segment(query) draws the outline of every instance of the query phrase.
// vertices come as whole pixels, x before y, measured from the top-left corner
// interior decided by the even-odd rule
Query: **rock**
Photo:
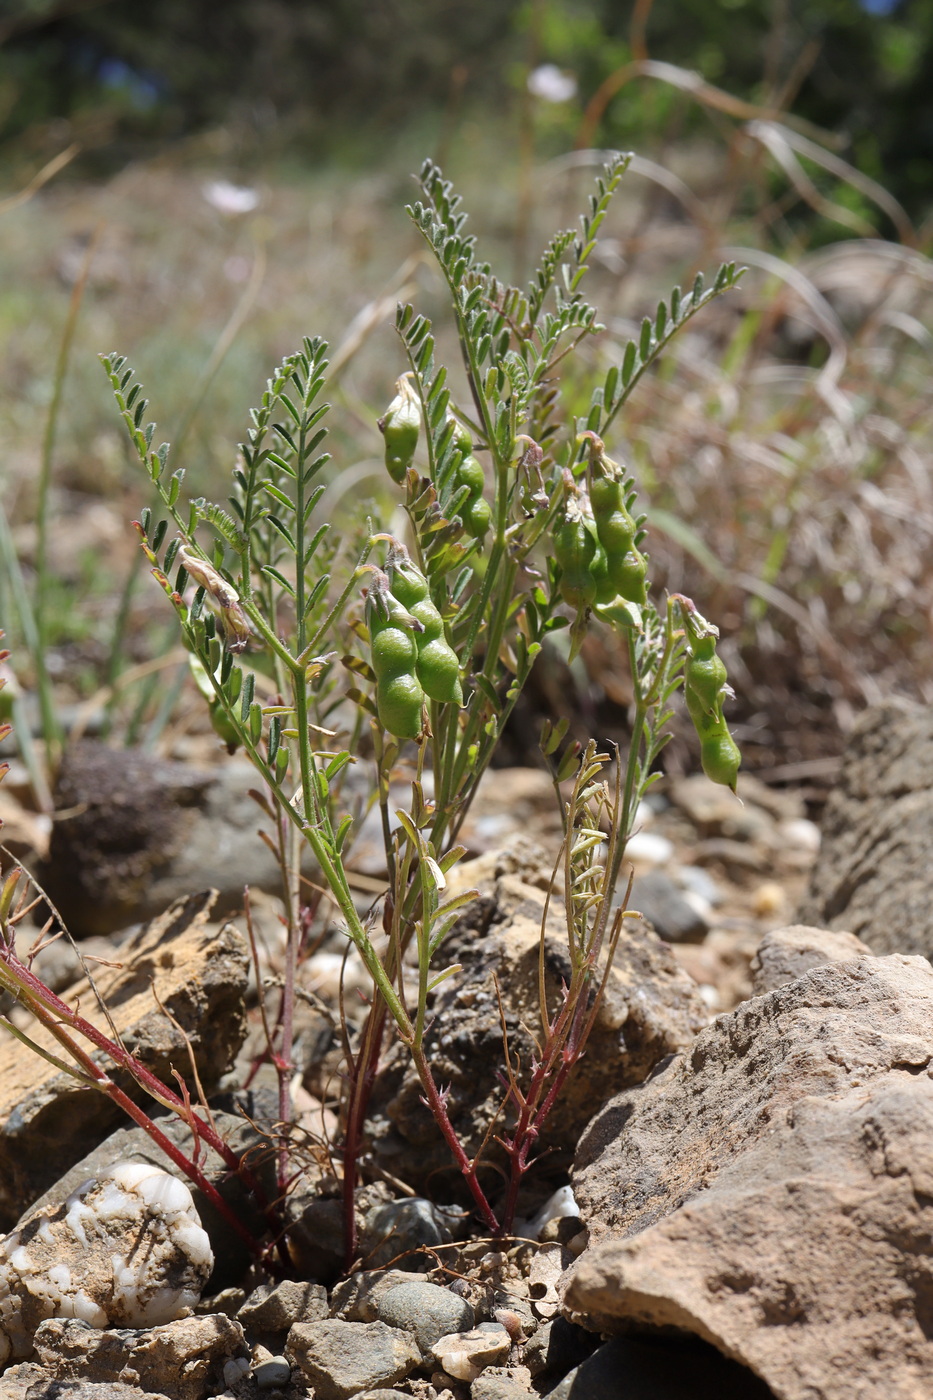
[[[286,1198],[285,1206],[290,1252],[297,1271],[303,1276],[328,1285],[338,1278],[344,1267],[344,1220],[342,1199],[320,1197],[318,1181],[302,1183]]]
[[[264,1332],[286,1332],[296,1323],[322,1320],[328,1316],[329,1307],[326,1289],[317,1284],[292,1280],[283,1280],[276,1284],[262,1284],[252,1292],[237,1314],[238,1319],[245,1327]]]
[[[425,1282],[409,1282],[400,1284],[384,1293],[377,1304],[377,1316],[380,1321],[410,1333],[418,1344],[424,1357],[428,1356],[431,1348],[441,1337],[453,1332],[464,1332],[472,1329],[475,1321],[473,1310],[469,1303],[441,1286]]]
[[[149,751],[127,748],[116,751],[99,742],[86,741],[70,747],[63,757],[56,788],[56,808],[65,814],[53,824],[49,856],[40,871],[40,880],[75,937],[111,933],[132,923],[154,917],[176,899],[212,885],[219,891],[218,910],[225,913],[241,907],[245,883],[277,893],[281,878],[271,853],[255,833],[265,820],[248,792],[259,783],[253,766],[240,760],[205,770],[158,758]]]
[[[274,1356],[254,1367],[252,1373],[253,1379],[260,1390],[281,1388],[288,1384],[291,1378],[291,1367],[285,1356]]]
[[[545,893],[507,875],[466,909],[439,954],[446,962],[459,962],[464,970],[441,984],[433,1003],[433,1023],[425,1042],[437,1082],[450,1087],[448,1110],[468,1154],[478,1152],[495,1120],[498,1134],[509,1124],[500,1114],[503,1094],[499,1074],[502,1058],[502,1028],[493,977],[498,978],[513,1057],[527,1067],[535,1050],[527,1027],[539,1025],[538,982],[540,932]],[[660,1059],[690,1043],[708,1017],[692,979],[679,969],[670,950],[640,923],[627,923],[586,1053],[565,1085],[557,1109],[546,1122],[537,1147],[570,1155],[593,1111],[621,1086],[640,1082]],[[420,1085],[404,1050],[397,1046],[388,1052],[373,1095],[371,1127],[375,1150],[388,1169],[418,1189],[442,1171],[452,1173],[448,1151],[422,1098]],[[552,899],[545,945],[546,981],[552,1006],[571,970],[561,905]],[[461,881],[469,880],[469,863],[460,872]],[[502,1151],[489,1142],[489,1159]],[[453,1190],[456,1175],[446,1176]]]
[[[849,932],[833,931],[797,924],[770,931],[763,939],[751,963],[752,985],[753,995],[759,995],[771,991],[796,979],[811,968],[838,961],[849,961],[856,958],[873,955],[871,949]]]
[[[24,1394],[26,1400],[166,1400],[166,1394],[164,1390],[157,1393],[145,1391],[134,1385],[111,1381],[98,1383],[90,1380],[51,1380],[44,1376],[41,1380],[32,1384]],[[20,1392],[7,1393],[0,1381],[0,1397],[4,1400],[12,1400],[13,1393],[19,1400]]]
[[[712,837],[699,842],[694,849],[693,858],[698,866],[720,865],[732,879],[740,883],[750,875],[760,874],[773,867],[773,857],[770,852],[759,846],[724,837]]]
[[[215,1258],[214,1269],[206,1287],[214,1292],[233,1282],[239,1282],[252,1257],[245,1243],[231,1231],[228,1223],[212,1202],[177,1169],[141,1127],[119,1129],[67,1172],[32,1207],[30,1213],[54,1210],[88,1178],[99,1175],[120,1162],[144,1163],[172,1173],[185,1182],[192,1194],[203,1228],[207,1232]],[[277,1186],[269,1140],[244,1119],[218,1109],[211,1110],[217,1130],[232,1149],[248,1156],[270,1200],[276,1198]],[[231,1173],[221,1157],[201,1141],[201,1168],[222,1196],[257,1238],[265,1231],[262,1216],[242,1182]],[[190,1155],[195,1147],[190,1129],[173,1115],[158,1119],[159,1129],[184,1152]]]
[[[214,892],[209,891],[176,904],[122,945],[119,967],[95,969],[94,986],[108,1007],[121,1042],[166,1083],[173,1086],[173,1067],[190,1080],[189,1046],[193,1049],[200,1079],[207,1092],[230,1065],[245,1034],[244,997],[250,960],[243,938],[233,926],[208,927]],[[73,1164],[100,1143],[125,1117],[111,1100],[43,1061],[22,1042],[6,1041],[0,1065],[0,1227],[8,1226]],[[112,1039],[112,1032],[87,981],[73,986],[68,1003],[80,1002],[82,1014]],[[38,1025],[29,1032],[37,1043],[62,1053],[56,1041]],[[139,1099],[145,1097],[123,1070],[113,1070],[115,1081]],[[111,1062],[99,1051],[94,1056],[111,1070]],[[179,1023],[174,1026],[159,1004]]]
[[[222,1388],[223,1365],[229,1357],[245,1350],[242,1329],[223,1314],[210,1317],[191,1317],[143,1330],[118,1329],[100,1332],[79,1321],[54,1319],[42,1323],[35,1336],[37,1359],[51,1380],[59,1382],[92,1382],[117,1396],[116,1384],[127,1383],[175,1400],[201,1400]]]
[[[635,879],[628,902],[629,907],[639,910],[660,936],[668,942],[701,942],[710,928],[709,922],[686,897],[671,877],[662,871],[653,870]]]
[[[336,1285],[331,1294],[331,1309],[332,1315],[346,1321],[372,1322],[377,1319],[380,1300],[386,1293],[402,1284],[409,1283],[423,1284],[423,1274],[395,1269],[384,1270],[377,1269],[353,1274]]]
[[[293,1364],[297,1364],[312,1383],[316,1400],[347,1400],[362,1390],[391,1385],[407,1376],[422,1361],[420,1352],[412,1336],[381,1322],[357,1323],[333,1319],[306,1324],[296,1324],[289,1334],[285,1353]]]
[[[26,1400],[27,1393],[31,1387],[49,1383],[47,1375],[42,1368],[33,1362],[25,1362],[9,1367],[0,1377],[0,1400]]]
[[[560,1377],[583,1362],[593,1351],[598,1339],[591,1333],[559,1316],[550,1321],[543,1323],[529,1339],[524,1348],[524,1361],[533,1377],[545,1375]]]
[[[443,1336],[436,1341],[431,1349],[433,1356],[449,1376],[462,1381],[474,1381],[487,1366],[495,1366],[504,1362],[511,1348],[511,1340],[506,1330],[497,1324],[481,1324],[476,1328]]]
[[[933,902],[930,898],[929,864],[933,823],[933,711],[928,707],[906,710],[891,702],[868,709],[854,725],[839,775],[829,797],[821,822],[822,844],[798,918],[802,922],[851,931],[879,955],[898,952],[933,956]]]
[[[674,1337],[652,1340],[630,1337],[619,1337],[609,1341],[567,1375],[555,1388],[543,1392],[548,1400],[774,1400],[773,1393],[759,1378],[706,1343]],[[811,1392],[811,1400],[816,1400],[817,1392]]]
[[[435,1246],[452,1242],[456,1234],[461,1234],[465,1220],[464,1213],[458,1206],[441,1207],[428,1200],[416,1197],[380,1204],[367,1214],[359,1246],[364,1262],[371,1268],[377,1268],[393,1263],[413,1270],[433,1268],[435,1262],[430,1255],[408,1253],[424,1246]]]
[[[594,1120],[580,1145],[574,1189],[593,1241],[564,1278],[564,1311],[597,1331],[618,1332],[636,1325],[672,1326],[694,1333],[753,1370],[781,1400],[850,1400],[857,1397],[910,1400],[933,1392],[933,1347],[929,1341],[933,1299],[933,968],[921,958],[893,956],[831,963],[717,1018],[691,1047],[643,1086],[617,1096]]]
[[[649,866],[664,865],[674,857],[675,849],[673,842],[659,833],[640,830],[635,830],[626,844],[625,858],[637,866],[642,864]]]
[[[174,1177],[152,1166],[123,1163],[80,1187],[54,1211],[34,1213],[0,1244],[0,1360],[29,1357],[36,1328],[45,1318],[76,1318],[93,1327],[158,1325],[172,1321],[196,1303],[213,1267],[213,1256],[187,1187]]]
[[[767,789],[743,773],[739,780],[739,800],[726,788],[713,782],[700,772],[675,780],[671,787],[671,800],[687,815],[701,837],[718,837],[745,842],[761,842],[770,846],[774,837],[775,822],[773,813],[757,799],[762,798],[771,806]]]
[[[525,1366],[489,1367],[471,1385],[471,1400],[524,1400],[535,1395],[531,1385],[531,1374]]]

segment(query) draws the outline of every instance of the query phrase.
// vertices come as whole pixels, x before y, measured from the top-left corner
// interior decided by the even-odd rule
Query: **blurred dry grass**
[[[933,432],[930,375],[933,266],[923,252],[869,237],[775,257],[775,223],[741,212],[746,165],[711,144],[670,150],[663,169],[644,160],[628,179],[594,258],[592,296],[608,330],[590,349],[591,369],[605,368],[660,295],[726,256],[750,265],[741,290],[700,317],[636,396],[610,448],[630,459],[646,500],[657,510],[651,553],[659,583],[692,593],[721,625],[739,696],[736,727],[752,767],[793,769],[835,752],[856,708],[882,694],[933,697],[933,654],[930,647]],[[4,498],[27,570],[35,541],[35,490],[43,426],[67,303],[93,240],[88,279],[64,391],[55,462],[49,557],[61,585],[57,675],[73,696],[99,685],[119,594],[135,548],[126,523],[140,509],[142,485],[128,463],[96,354],[118,347],[140,372],[164,436],[185,435],[184,460],[194,492],[220,493],[247,416],[273,366],[308,333],[328,336],[340,361],[332,449],[352,506],[379,490],[377,416],[402,365],[391,326],[395,298],[403,290],[431,315],[443,296],[403,213],[418,152],[400,149],[393,167],[363,174],[295,168],[266,176],[254,212],[224,213],[205,198],[204,185],[225,173],[224,152],[203,141],[172,157],[130,167],[105,185],[55,181],[0,217],[0,360]],[[495,131],[463,130],[447,158],[489,256],[511,258],[516,225],[532,229],[531,248],[578,212],[592,174],[586,152],[554,162],[523,183],[497,152]],[[127,661],[144,662],[167,636],[142,585],[128,631]],[[591,674],[609,696],[624,700],[624,684],[611,652],[597,642],[590,650]],[[566,389],[582,412],[590,390],[582,375]]]

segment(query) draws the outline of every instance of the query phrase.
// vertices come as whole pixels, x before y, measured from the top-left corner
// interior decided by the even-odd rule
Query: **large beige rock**
[[[822,929],[807,925],[795,924],[770,931],[764,936],[750,964],[753,995],[759,995],[771,991],[800,977],[812,968],[839,961],[851,961],[858,958],[872,955],[872,950],[859,939],[847,931]]]
[[[125,1047],[171,1086],[173,1067],[190,1080],[189,1040],[203,1084],[208,1091],[230,1065],[245,1035],[245,996],[250,958],[243,938],[232,925],[210,926],[209,919],[214,896],[210,891],[178,902],[119,948],[119,966],[94,968],[94,984]],[[126,1119],[109,1098],[50,1065],[22,1043],[5,1036],[0,1064],[0,1229],[9,1228],[33,1201]],[[114,1034],[88,981],[76,984],[64,999],[110,1038]],[[63,1054],[53,1036],[34,1025],[28,1032],[38,1044]],[[121,1087],[133,1089],[129,1075],[121,1071],[114,1075]],[[102,1052],[94,1052],[101,1065],[111,1065]]]
[[[905,710],[890,701],[865,711],[852,731],[840,773],[827,804],[821,824],[822,842],[807,893],[797,917],[803,922],[851,931],[879,954],[902,952],[933,956],[933,902],[930,891],[930,872],[933,867],[933,711],[928,705]]]
[[[581,1143],[574,1186],[592,1241],[564,1279],[564,1311],[594,1329],[617,1333],[638,1324],[671,1325],[694,1333],[758,1373],[780,1400],[921,1400],[933,1391],[933,968],[923,958],[895,956],[831,963],[717,1018],[690,1049],[644,1086],[619,1095],[597,1116]]]
[[[48,1400],[55,1396],[67,1397],[83,1383],[96,1387],[102,1400],[112,1394],[118,1400],[123,1383],[174,1400],[204,1400],[222,1389],[224,1364],[229,1358],[246,1353],[242,1326],[222,1313],[180,1319],[164,1325],[136,1330],[124,1328],[98,1331],[86,1328],[78,1321],[54,1319],[41,1324],[35,1337],[38,1361],[51,1380],[59,1382],[59,1389],[50,1387]]]
[[[528,1029],[540,1030],[538,991],[539,952],[545,893],[514,875],[506,875],[468,908],[439,954],[438,964],[458,962],[463,970],[442,983],[434,1003],[428,1050],[437,1083],[450,1087],[448,1112],[468,1152],[475,1153],[486,1140],[488,1157],[498,1150],[489,1137],[494,1120],[500,1133],[509,1121],[501,1112],[502,1027],[495,978],[498,982],[514,1063],[529,1067],[535,1050]],[[620,1087],[641,1082],[662,1058],[688,1045],[709,1018],[694,981],[678,967],[669,947],[644,925],[631,922],[622,934],[604,999],[584,1056],[567,1082],[538,1146],[571,1153],[591,1115]],[[441,1169],[451,1182],[449,1152],[423,1102],[421,1087],[406,1054],[396,1046],[390,1053],[373,1101],[375,1146],[393,1172],[417,1187]],[[551,1010],[557,1005],[561,982],[571,978],[562,905],[552,900],[545,942],[545,971]],[[461,883],[471,877],[469,864],[458,872]]]

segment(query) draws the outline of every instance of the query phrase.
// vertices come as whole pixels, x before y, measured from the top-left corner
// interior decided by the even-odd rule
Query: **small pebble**
[[[815,823],[804,818],[798,818],[783,821],[778,824],[777,832],[780,842],[794,849],[804,851],[815,855],[819,852],[821,844],[821,833],[819,828]]]
[[[222,1373],[224,1382],[229,1388],[233,1386],[248,1372],[250,1363],[246,1358],[232,1358],[225,1362]]]
[[[755,912],[761,917],[767,917],[777,914],[784,908],[786,897],[783,887],[776,882],[766,881],[755,890],[752,897],[752,902]]]
[[[627,843],[625,853],[627,859],[649,865],[661,865],[669,861],[674,856],[674,845],[669,839],[658,833],[636,830]]]
[[[474,1381],[487,1366],[501,1364],[508,1355],[511,1345],[511,1340],[505,1328],[497,1324],[481,1324],[476,1328],[467,1332],[456,1333],[440,1338],[432,1348],[433,1355],[439,1361],[447,1375],[463,1381]]]
[[[684,865],[679,868],[677,875],[678,881],[685,891],[689,891],[703,899],[710,906],[714,908],[721,904],[724,898],[724,893],[717,881],[702,867],[690,865]]]
[[[258,1389],[270,1389],[283,1387],[288,1384],[291,1378],[291,1368],[285,1356],[277,1355],[261,1363],[253,1370],[252,1374]]]

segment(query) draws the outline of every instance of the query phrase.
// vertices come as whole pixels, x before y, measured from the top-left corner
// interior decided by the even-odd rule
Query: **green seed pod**
[[[404,545],[394,543],[390,549],[387,560],[386,571],[391,591],[403,606],[410,610],[416,604],[429,598],[429,586],[426,578],[410,558]]]
[[[410,558],[403,546],[395,544],[390,550],[386,567],[391,589],[395,595],[408,609],[422,630],[413,634],[418,656],[416,662],[418,679],[426,695],[437,702],[463,704],[458,658],[447,639],[442,616],[430,598],[427,580]]]
[[[559,586],[563,599],[580,612],[597,601],[597,596],[607,592],[607,558],[597,534],[586,491],[573,478],[569,471],[565,471],[563,514],[556,524],[552,538],[555,558],[562,571]],[[611,595],[601,600],[611,602]]]
[[[373,669],[378,679],[389,678],[413,667],[416,661],[417,649],[413,634],[398,627],[388,626],[371,636],[371,657]]]
[[[473,442],[469,430],[457,419],[452,415],[448,413],[448,421],[454,424],[452,443],[456,450],[464,457],[472,453]]]
[[[424,701],[424,692],[414,675],[399,675],[386,681],[377,688],[377,709],[380,722],[387,731],[398,738],[417,739],[422,732],[422,709]]]
[[[638,550],[633,548],[624,557],[612,556],[609,562],[609,577],[616,588],[620,597],[628,601],[642,606],[647,603],[647,560]]]
[[[367,599],[367,620],[370,632],[372,666],[377,678],[376,691],[377,712],[383,728],[398,738],[417,739],[421,733],[424,692],[417,676],[417,662],[418,650],[416,636],[420,631],[420,625],[391,592],[387,575],[374,570],[374,581]]]
[[[490,527],[492,520],[492,508],[482,495],[461,508],[461,518],[465,532],[473,539],[482,540]]]
[[[718,629],[699,614],[691,600],[681,595],[673,595],[683,619],[688,651],[684,669],[684,697],[687,708],[701,742],[701,759],[703,770],[712,781],[728,786],[734,793],[741,760],[741,754],[727,727],[723,713],[723,700],[732,693],[728,686],[725,665],[716,653]]]
[[[489,527],[492,517],[491,509],[483,496],[485,484],[485,476],[482,465],[472,453],[468,453],[457,465],[451,478],[451,490],[455,492],[466,486],[468,494],[459,507],[459,514],[465,532],[475,539],[482,539]]]
[[[467,487],[471,498],[482,492],[485,486],[485,476],[482,465],[474,455],[470,454],[465,457],[458,467],[456,473],[456,489]]]
[[[377,421],[385,440],[385,462],[388,473],[397,484],[404,484],[408,469],[412,466],[421,427],[421,412],[419,400],[406,375],[402,375],[396,382],[397,394],[390,404],[383,418]]]
[[[684,680],[685,696],[690,710],[691,696],[706,714],[714,715],[720,712],[727,683],[727,671],[725,665],[715,652],[708,658],[701,658],[696,655],[688,656],[685,665]]]
[[[598,538],[607,555],[608,578],[618,596],[625,600],[643,605],[647,600],[646,585],[647,562],[635,546],[636,523],[628,510],[625,499],[625,480],[623,470],[606,455],[603,442],[595,433],[585,432],[577,440],[587,442],[590,456],[588,467],[589,492]]]
[[[726,786],[735,792],[742,755],[724,722],[718,726],[701,741],[701,761],[704,773],[713,781]]]
[[[424,691],[431,699],[443,703],[456,703],[459,707],[464,702],[459,672],[459,662],[456,654],[443,637],[438,637],[423,646],[419,652],[417,667],[418,679]]]

